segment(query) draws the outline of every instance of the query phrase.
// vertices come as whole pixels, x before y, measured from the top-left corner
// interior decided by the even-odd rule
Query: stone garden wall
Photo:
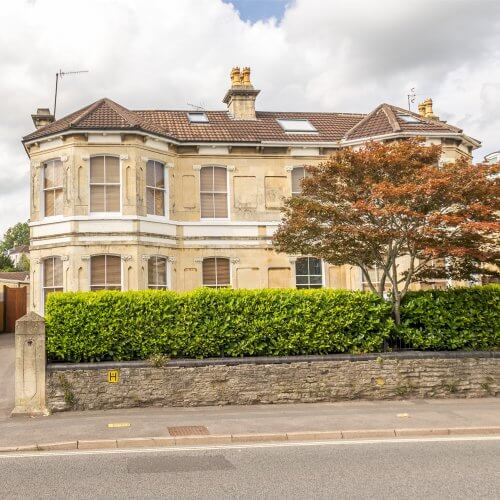
[[[47,366],[47,405],[52,411],[120,408],[154,406],[187,406],[265,404],[278,403],[321,402],[415,398],[478,397],[500,395],[500,352],[404,352],[391,354],[302,356],[279,358],[230,358],[206,360],[172,360],[159,367],[147,362],[64,364],[53,364]]]

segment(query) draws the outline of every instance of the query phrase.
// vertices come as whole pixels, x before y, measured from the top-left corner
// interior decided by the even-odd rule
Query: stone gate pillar
[[[31,311],[16,321],[15,332],[15,407],[12,412],[11,416],[24,415],[47,415],[45,396],[45,375],[46,365],[45,342],[45,323],[43,317]]]

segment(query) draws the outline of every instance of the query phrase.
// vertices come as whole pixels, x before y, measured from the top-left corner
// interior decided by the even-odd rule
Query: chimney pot
[[[431,98],[427,98],[422,102],[418,105],[419,114],[424,117],[432,119],[439,120],[438,116],[434,114],[433,109],[433,102]]]

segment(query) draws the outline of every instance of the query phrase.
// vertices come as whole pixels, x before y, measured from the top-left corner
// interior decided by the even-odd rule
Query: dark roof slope
[[[436,132],[449,133],[461,133],[462,130],[435,119],[425,118],[413,112],[394,106],[384,103],[367,115],[345,134],[344,139],[349,140],[395,133],[415,132],[430,133]],[[404,120],[401,116],[409,116],[415,119],[415,122],[409,123]]]
[[[31,133],[23,138],[24,142],[71,130],[138,130],[183,142],[320,142],[334,142],[374,136],[395,132],[422,131],[462,132],[461,130],[436,120],[424,119],[415,114],[387,104],[383,104],[367,115],[340,113],[286,112],[256,112],[256,120],[233,120],[226,111],[206,111],[209,123],[190,123],[187,111],[159,110],[147,110],[131,111],[109,99],[104,98]],[[281,118],[286,119],[308,119],[318,132],[300,133],[286,132],[276,120]],[[420,122],[416,124],[405,123],[397,117],[402,113],[419,118]]]

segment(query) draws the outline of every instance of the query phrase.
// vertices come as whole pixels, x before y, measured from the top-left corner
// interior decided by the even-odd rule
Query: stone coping
[[[435,359],[480,358],[500,358],[500,351],[399,351],[395,352],[362,354],[341,354],[315,355],[244,357],[240,358],[227,357],[199,359],[172,359],[160,367],[189,367],[212,366],[232,366],[253,364],[258,365],[303,363],[331,361],[348,361],[352,362],[361,361],[371,361],[379,359],[390,360]],[[94,370],[105,369],[155,367],[150,361],[142,360],[138,361],[127,361],[115,362],[111,361],[90,363],[50,363],[46,366],[48,371],[84,370]]]

